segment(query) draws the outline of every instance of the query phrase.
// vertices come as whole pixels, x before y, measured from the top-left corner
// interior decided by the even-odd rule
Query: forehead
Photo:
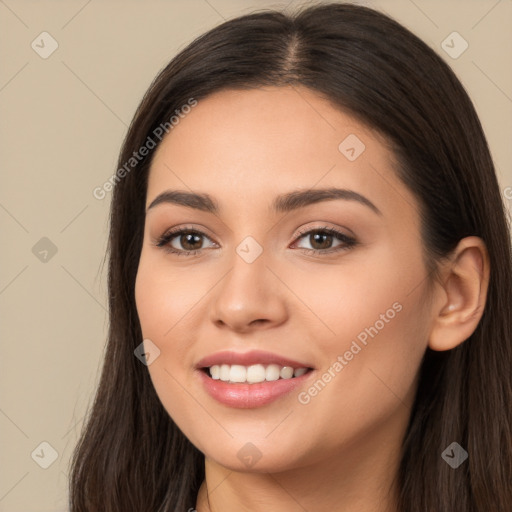
[[[166,188],[205,192],[219,198],[220,203],[233,202],[239,207],[263,201],[269,205],[271,197],[294,189],[340,187],[364,193],[366,197],[371,196],[386,209],[387,203],[405,198],[411,204],[414,199],[397,178],[393,168],[393,156],[380,135],[314,92],[304,87],[271,87],[247,90],[224,90],[202,99],[188,114],[183,115],[157,148],[151,167],[148,184],[147,205]]]
[[[290,151],[316,154],[320,151],[338,152],[338,145],[343,139],[343,133],[355,135],[362,139],[374,138],[377,134],[346,113],[342,112],[331,103],[312,90],[301,86],[288,86],[284,87],[268,87],[245,90],[222,90],[202,99],[198,103],[188,114],[180,116],[179,123],[173,127],[157,150],[157,155],[169,148],[176,154],[184,143],[188,149],[195,147],[202,150],[202,154],[195,151],[187,157],[200,156],[206,151],[224,159],[237,157],[243,157],[247,165],[248,150],[252,157],[262,161],[270,152],[274,158],[280,149],[288,152],[288,159],[292,157]]]

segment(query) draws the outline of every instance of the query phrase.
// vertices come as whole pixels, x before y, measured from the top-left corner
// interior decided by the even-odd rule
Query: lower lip
[[[266,405],[289,393],[303,384],[312,375],[313,369],[301,376],[288,379],[279,379],[275,381],[267,381],[260,383],[250,384],[246,383],[232,384],[219,380],[214,380],[204,371],[196,369],[205,389],[209,395],[221,403],[234,408],[254,408]]]

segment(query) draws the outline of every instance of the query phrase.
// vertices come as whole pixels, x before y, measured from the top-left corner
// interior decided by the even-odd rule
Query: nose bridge
[[[273,323],[282,320],[286,312],[285,297],[279,281],[267,267],[271,263],[268,257],[269,255],[262,245],[253,236],[246,236],[235,248],[234,252],[229,259],[230,270],[220,282],[213,303],[212,312],[214,321],[229,325],[234,328],[243,329],[256,320]]]

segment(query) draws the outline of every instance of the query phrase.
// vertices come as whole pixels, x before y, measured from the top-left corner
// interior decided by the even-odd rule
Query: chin
[[[297,445],[301,445],[300,441],[293,442],[289,445],[276,438],[273,442],[269,440],[254,441],[242,441],[238,438],[226,442],[222,445],[219,443],[212,447],[211,451],[207,445],[205,452],[206,458],[223,467],[232,471],[247,473],[277,473],[297,468],[306,465],[303,455],[297,449]]]

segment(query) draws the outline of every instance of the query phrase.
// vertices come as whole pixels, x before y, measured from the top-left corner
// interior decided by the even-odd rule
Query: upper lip
[[[274,353],[258,350],[253,350],[245,352],[236,352],[227,350],[214,353],[201,359],[195,367],[202,368],[210,367],[214,365],[226,364],[231,365],[237,364],[245,366],[250,366],[256,364],[276,364],[283,367],[287,366],[295,368],[313,368],[310,364],[291,359]]]

